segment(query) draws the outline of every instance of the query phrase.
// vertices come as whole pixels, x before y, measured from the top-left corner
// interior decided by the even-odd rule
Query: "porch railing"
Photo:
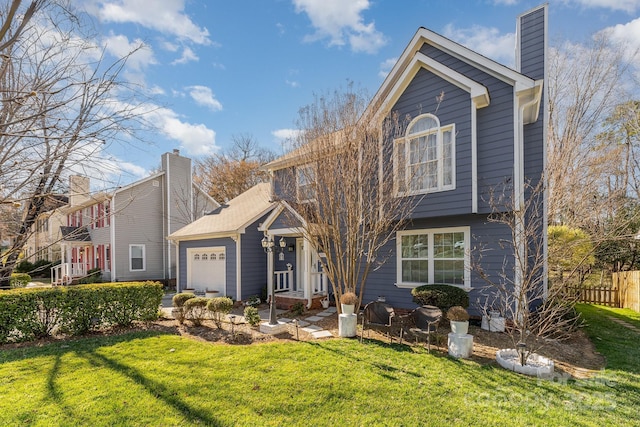
[[[294,290],[293,277],[293,270],[287,270],[285,271],[275,271],[274,274],[275,275],[274,279],[274,291],[277,292],[287,291]]]
[[[312,285],[312,289],[314,294],[327,294],[327,275],[322,272],[312,272],[311,275]]]
[[[52,284],[57,285],[66,285],[71,283],[74,278],[86,276],[86,265],[83,263],[65,263],[52,267],[51,270]]]

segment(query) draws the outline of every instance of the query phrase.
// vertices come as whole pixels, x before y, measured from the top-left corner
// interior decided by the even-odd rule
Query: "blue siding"
[[[452,56],[428,44],[423,44],[421,52],[452,69],[485,86],[488,90],[491,102],[487,107],[477,110],[477,151],[478,205],[479,213],[489,213],[492,209],[489,199],[490,193],[504,184],[512,181],[513,173],[514,153],[513,149],[514,139],[514,125],[513,106],[514,90],[512,86],[459,59]]]
[[[486,216],[474,215],[462,215],[420,220],[414,222],[408,229],[425,229],[447,227],[469,226],[471,237],[471,264],[482,262],[483,270],[489,274],[494,280],[498,280],[504,269],[504,261],[507,260],[507,274],[512,277],[513,272],[508,265],[512,265],[513,256],[509,248],[501,248],[500,242],[510,240],[511,236],[509,228],[501,224],[489,222]],[[411,309],[417,306],[413,301],[410,289],[399,288],[395,286],[397,279],[396,240],[394,239],[379,253],[390,254],[390,256],[380,268],[370,273],[365,286],[364,302],[375,300],[380,295],[385,296],[388,303],[395,307]],[[484,300],[487,288],[487,283],[471,270],[470,313],[479,314],[479,306]]]
[[[520,35],[521,39],[520,46],[520,72],[534,79],[541,79],[545,77],[544,60],[543,62],[546,41],[545,26],[545,15],[546,7],[540,7],[520,17]]]
[[[421,68],[393,107],[393,111],[404,120],[403,125],[405,129],[411,119],[425,113],[431,113],[438,117],[442,127],[455,123],[456,173],[456,186],[455,190],[430,193],[418,202],[413,214],[413,218],[444,215],[448,213],[458,214],[471,212],[471,102],[469,93],[424,69]],[[444,92],[444,99],[439,106],[436,98]],[[393,167],[390,159],[387,167]]]
[[[237,298],[244,300],[253,295],[261,296],[263,291],[266,287],[267,281],[267,259],[261,245],[261,240],[264,236],[262,232],[258,230],[258,225],[266,220],[267,214],[256,221],[246,228],[245,234],[241,235],[241,295]],[[234,285],[234,294],[235,292],[235,283]]]
[[[300,221],[296,218],[294,218],[292,214],[285,209],[274,221],[269,228],[272,229],[278,229],[298,227],[301,225]]]

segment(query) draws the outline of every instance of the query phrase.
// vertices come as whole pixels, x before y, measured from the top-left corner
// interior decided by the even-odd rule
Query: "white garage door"
[[[217,290],[221,296],[225,296],[226,271],[225,267],[226,259],[225,247],[208,247],[204,248],[190,248],[187,250],[188,264],[188,278],[187,276],[188,287],[201,291],[210,290]]]

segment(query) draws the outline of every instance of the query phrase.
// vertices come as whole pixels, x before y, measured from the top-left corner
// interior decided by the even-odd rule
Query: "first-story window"
[[[397,237],[397,286],[402,287],[414,287],[426,284],[448,284],[470,288],[469,265],[470,267],[469,254],[470,231],[469,227],[457,227],[454,228],[410,230],[398,232]]]
[[[129,247],[130,267],[130,271],[145,271],[145,245],[137,244],[130,244]]]

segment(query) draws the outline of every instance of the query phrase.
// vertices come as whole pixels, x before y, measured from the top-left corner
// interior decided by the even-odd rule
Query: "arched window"
[[[195,255],[194,253],[194,258],[192,258],[196,261],[198,261],[200,259],[200,255],[196,253]]]
[[[394,147],[394,171],[396,178],[396,194],[405,195],[451,190],[455,188],[455,124],[441,126],[438,118],[431,114],[423,114],[412,120],[407,129],[404,137],[395,140]]]
[[[203,261],[207,261],[208,259],[208,255],[205,253],[202,254],[202,259]]]
[[[210,257],[210,260],[216,260],[217,258],[216,254],[214,253],[212,253]]]
[[[225,259],[225,255],[224,253],[220,253],[218,256],[218,260],[223,260]]]

